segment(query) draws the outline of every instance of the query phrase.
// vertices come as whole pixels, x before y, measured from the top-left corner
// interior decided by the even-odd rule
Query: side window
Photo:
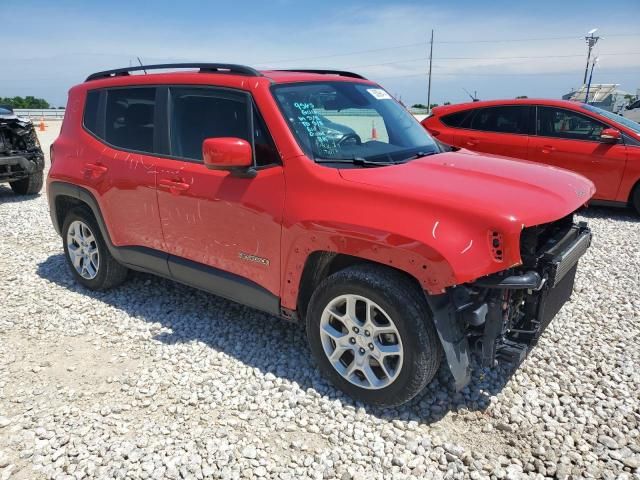
[[[247,96],[241,93],[232,92],[210,88],[176,87],[171,89],[170,112],[171,154],[178,157],[202,161],[202,143],[206,138],[223,137],[236,137],[249,141],[249,126]]]
[[[155,87],[136,87],[132,88],[121,88],[107,90],[105,129],[105,140],[110,144],[124,149],[150,153],[154,153],[154,120],[156,91]]]
[[[250,141],[247,95],[237,92],[209,88],[187,87],[173,87],[171,91],[170,109],[171,115],[171,154],[178,157],[202,161],[202,143],[206,138],[225,137],[235,137]],[[264,121],[254,105],[253,109],[253,120],[255,159],[257,167],[280,163],[280,158]]]
[[[83,118],[83,122],[86,129],[95,134],[98,135],[98,114],[100,91],[96,90],[88,91],[85,105]]]
[[[253,117],[254,139],[256,166],[263,166],[277,164],[281,163],[280,158],[274,143],[267,129],[264,121],[258,112],[256,106],[253,107]]]
[[[541,136],[590,141],[600,141],[600,133],[607,126],[596,120],[584,115],[568,110],[558,108],[538,106],[537,125],[537,134]]]
[[[470,125],[470,129],[500,133],[519,134],[529,134],[528,121],[528,106],[502,106],[500,107],[491,107],[478,109],[472,119]]]
[[[441,117],[441,120],[445,125],[456,128],[469,128],[471,120],[472,115],[474,110],[463,110],[463,111],[452,113]]]

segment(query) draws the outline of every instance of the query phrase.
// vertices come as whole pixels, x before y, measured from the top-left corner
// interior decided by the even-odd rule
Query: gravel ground
[[[626,210],[592,209],[583,212],[595,234],[594,245],[580,263],[575,294],[543,336],[537,348],[516,371],[506,365],[492,371],[475,366],[472,384],[456,395],[444,371],[419,400],[399,409],[377,410],[355,403],[328,385],[313,367],[302,328],[187,287],[144,274],[132,274],[126,285],[107,293],[92,293],[75,284],[64,263],[61,241],[51,227],[45,195],[17,199],[5,185],[0,188],[0,480],[51,478],[319,478],[334,479],[419,478],[510,478],[575,477],[640,479],[640,218]],[[52,127],[41,138],[45,148],[57,132]]]

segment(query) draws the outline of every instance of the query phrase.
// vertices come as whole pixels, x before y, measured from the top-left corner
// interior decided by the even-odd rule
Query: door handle
[[[469,146],[475,146],[479,144],[479,140],[475,138],[470,138],[466,140],[466,145]]]
[[[87,176],[93,179],[98,179],[104,175],[108,171],[108,167],[105,166],[99,163],[86,163],[83,169],[83,173]]]
[[[542,147],[541,151],[545,154],[549,154],[555,151],[556,149],[556,148],[550,145],[546,145]]]
[[[174,195],[178,195],[183,192],[188,190],[190,187],[190,185],[186,183],[179,180],[160,179],[158,183],[158,187],[168,191]]]

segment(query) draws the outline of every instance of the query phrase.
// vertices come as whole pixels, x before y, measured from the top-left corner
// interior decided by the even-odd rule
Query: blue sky
[[[0,96],[33,95],[44,97],[55,105],[65,105],[67,89],[93,71],[129,65],[138,55],[147,63],[190,61],[218,61],[279,68],[304,67],[350,69],[377,81],[408,104],[426,102],[427,40],[432,27],[435,31],[432,102],[459,102],[469,99],[463,89],[476,90],[482,99],[515,97],[521,95],[557,98],[582,82],[586,52],[583,34],[596,26],[603,38],[596,48],[600,61],[594,73],[594,83],[620,83],[622,89],[635,93],[640,86],[640,0],[618,0],[610,10],[600,1],[497,1],[399,2],[371,0],[350,2],[330,0],[310,2],[289,0],[226,2],[219,3],[190,0],[145,2],[114,0],[108,2],[0,0],[0,22],[5,40],[0,68]]]

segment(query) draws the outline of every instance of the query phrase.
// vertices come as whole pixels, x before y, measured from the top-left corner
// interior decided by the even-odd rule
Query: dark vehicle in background
[[[43,181],[44,157],[33,123],[28,119],[16,116],[12,108],[4,105],[0,107],[0,183],[8,182],[15,194],[21,195],[36,194],[42,189]]]
[[[640,98],[627,106],[623,112],[621,112],[624,117],[634,121],[640,123]]]
[[[449,145],[488,154],[493,154],[531,161],[571,170],[584,176],[595,184],[596,192],[592,200],[598,203],[623,206],[633,206],[640,214],[640,124],[624,117],[587,104],[570,101],[542,99],[519,99],[475,102],[434,108],[431,115],[420,123],[438,140]]]

